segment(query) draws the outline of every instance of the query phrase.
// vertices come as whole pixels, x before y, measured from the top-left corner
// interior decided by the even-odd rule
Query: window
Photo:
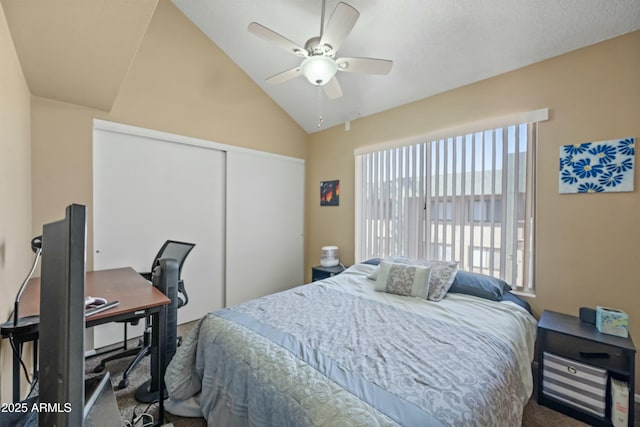
[[[426,259],[457,260],[462,270],[479,272],[504,279],[518,291],[533,292],[533,239],[535,134],[536,124],[531,121],[488,130],[436,138],[390,148],[356,151],[356,260],[395,255]]]

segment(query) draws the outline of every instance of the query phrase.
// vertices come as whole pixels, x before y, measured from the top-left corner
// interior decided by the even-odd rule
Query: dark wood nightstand
[[[345,270],[345,267],[341,265],[336,265],[338,266],[326,267],[320,266],[316,266],[312,267],[312,281],[322,280],[333,276],[339,274]]]
[[[634,426],[635,360],[636,349],[631,339],[600,333],[594,325],[581,321],[578,317],[550,311],[544,311],[538,323],[537,350],[538,362],[537,387],[538,403],[595,426],[613,426],[610,419],[611,409],[611,396],[610,379],[606,384],[605,394],[606,408],[604,417],[591,414],[554,397],[543,391],[543,383],[545,371],[544,360],[544,354],[565,359],[570,363],[575,362],[605,371],[608,377],[626,382],[629,390],[628,415],[628,426]],[[571,374],[572,368],[568,365],[567,369]]]

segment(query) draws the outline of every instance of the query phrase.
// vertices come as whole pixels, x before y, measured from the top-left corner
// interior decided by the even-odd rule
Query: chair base
[[[124,373],[121,381],[118,386],[119,389],[122,389],[128,387],[128,378],[131,373],[136,366],[141,362],[143,358],[151,354],[151,346],[146,346],[135,353],[136,355],[135,359],[131,361]]]
[[[134,394],[136,401],[143,403],[150,403],[158,401],[160,394],[158,389],[154,391],[150,390],[151,386],[151,379],[139,386],[136,390]],[[165,387],[163,395],[163,399],[168,398],[168,393]]]
[[[124,358],[138,355],[142,351],[142,347],[136,347],[127,350],[102,359],[99,365],[96,366],[93,371],[95,373],[99,373],[105,370],[106,366],[106,363]]]

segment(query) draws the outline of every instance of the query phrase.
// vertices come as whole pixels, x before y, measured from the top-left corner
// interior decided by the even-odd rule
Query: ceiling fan
[[[335,58],[336,53],[354,26],[359,16],[359,12],[351,6],[342,2],[338,3],[325,27],[324,24],[325,1],[323,0],[319,36],[310,38],[302,47],[279,34],[255,22],[249,24],[248,31],[304,59],[299,66],[274,75],[266,79],[268,83],[277,84],[287,81],[301,75],[305,76],[310,83],[317,86],[322,86],[326,96],[330,99],[335,99],[342,96],[342,89],[336,77],[337,71],[387,75],[391,70],[393,64],[391,60],[371,58],[351,58],[347,57]]]

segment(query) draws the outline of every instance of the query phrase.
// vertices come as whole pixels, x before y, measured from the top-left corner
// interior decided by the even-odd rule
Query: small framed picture
[[[320,206],[339,206],[339,197],[340,193],[339,184],[339,180],[333,180],[329,181],[322,181],[320,184]]]

